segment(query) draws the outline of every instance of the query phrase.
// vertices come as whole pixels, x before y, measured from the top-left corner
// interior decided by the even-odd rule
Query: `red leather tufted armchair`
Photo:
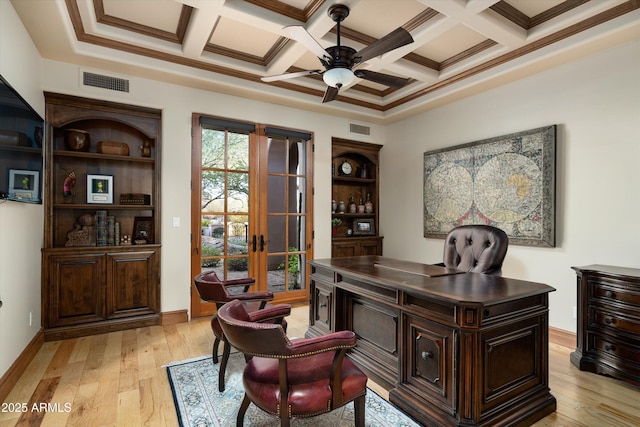
[[[445,239],[443,265],[450,268],[471,272],[500,275],[503,262],[505,258],[508,246],[508,237],[503,230],[487,225],[465,225],[452,229]]]
[[[255,284],[255,280],[251,278],[246,278],[222,281],[218,277],[214,271],[196,276],[194,281],[201,298],[206,301],[214,302],[218,310],[225,304],[235,299],[242,301],[251,313],[264,308],[274,297],[272,292],[268,291],[248,292],[250,287]],[[218,364],[218,348],[221,341],[223,345],[223,351],[219,373],[219,392],[225,391],[225,374],[230,352],[230,347],[219,323],[217,314],[211,319],[211,327],[215,338],[212,350],[213,363]],[[281,323],[286,331],[286,322],[283,318],[291,313],[287,311],[280,310],[275,312],[262,312],[262,317],[254,316],[253,321]],[[229,292],[229,288],[236,291]]]
[[[280,418],[282,426],[289,426],[291,417],[310,417],[331,411],[353,401],[355,412],[355,426],[364,426],[367,377],[354,363],[345,357],[347,350],[356,346],[356,337],[352,331],[342,331],[307,339],[289,340],[280,324],[253,324],[240,301],[233,301],[223,306],[218,313],[220,323],[229,342],[245,354],[253,356],[247,363],[243,373],[245,395],[237,417],[237,426],[242,426],[246,410],[252,402],[261,409]]]

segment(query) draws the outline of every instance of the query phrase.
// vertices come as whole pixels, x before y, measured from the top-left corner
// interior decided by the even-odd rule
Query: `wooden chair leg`
[[[219,371],[219,391],[222,392],[225,390],[225,376],[227,364],[230,356],[230,352],[231,346],[226,340],[222,341],[223,345],[223,354],[221,360]]]
[[[245,395],[238,412],[236,424],[237,427],[241,427],[243,426],[244,418],[246,411],[251,403],[249,398],[248,398],[246,394]]]
[[[280,414],[281,422],[281,427],[289,427],[290,425],[290,419],[288,418],[288,414],[282,413]]]
[[[213,363],[216,364],[218,363],[218,348],[220,343],[220,339],[216,337],[214,341],[213,347],[212,350]]]
[[[365,427],[365,409],[366,397],[362,396],[354,400],[354,404],[355,424],[356,427]]]

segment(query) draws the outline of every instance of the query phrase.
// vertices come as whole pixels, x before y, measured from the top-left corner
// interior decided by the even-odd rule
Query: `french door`
[[[256,283],[251,290],[271,290],[278,302],[306,301],[308,297],[306,260],[311,258],[312,154],[311,134],[306,133],[209,117],[193,114],[192,168],[192,277],[204,272],[215,271],[219,278],[225,280],[246,277],[255,277]],[[192,282],[191,306],[192,318],[215,313],[215,305],[201,300]]]

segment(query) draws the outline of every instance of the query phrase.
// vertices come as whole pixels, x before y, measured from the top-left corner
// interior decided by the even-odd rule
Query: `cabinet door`
[[[408,357],[404,360],[403,380],[409,388],[414,389],[419,394],[440,402],[441,407],[451,414],[455,414],[455,385],[453,376],[455,356],[454,335],[454,329],[432,322],[408,316],[406,334]]]
[[[332,258],[350,257],[359,255],[359,244],[355,241],[349,241],[347,242],[334,242],[332,245]]]
[[[314,326],[321,329],[326,333],[333,332],[333,303],[334,287],[317,281],[314,281],[311,288],[313,293],[312,302],[312,317],[310,326]]]
[[[382,243],[380,239],[369,239],[365,240],[362,240],[360,244],[360,249],[358,255],[382,255]]]
[[[114,318],[156,313],[159,309],[156,288],[157,281],[156,276],[158,268],[157,252],[153,250],[148,251],[113,253],[107,254],[107,283],[106,300],[107,314],[108,318]]]
[[[104,254],[88,254],[84,255],[74,254],[72,255],[52,255],[47,258],[48,275],[49,283],[45,285],[45,299],[48,303],[48,309],[45,315],[46,327],[57,327],[105,320],[104,302],[105,298],[104,259]]]

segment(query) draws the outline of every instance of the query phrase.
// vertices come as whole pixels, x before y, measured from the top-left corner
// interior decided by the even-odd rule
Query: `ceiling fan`
[[[270,82],[309,75],[322,75],[324,82],[328,85],[323,98],[323,103],[336,99],[340,88],[351,83],[356,77],[392,87],[399,88],[407,84],[409,79],[394,76],[364,69],[353,70],[353,67],[368,60],[413,42],[413,39],[408,31],[401,27],[395,30],[368,46],[358,51],[350,47],[340,45],[340,24],[349,14],[349,7],[337,3],[328,9],[328,14],[337,25],[337,45],[324,49],[317,40],[310,35],[303,26],[289,26],[284,28],[287,36],[303,45],[317,56],[325,69],[310,70],[263,77],[260,79],[266,82]]]

